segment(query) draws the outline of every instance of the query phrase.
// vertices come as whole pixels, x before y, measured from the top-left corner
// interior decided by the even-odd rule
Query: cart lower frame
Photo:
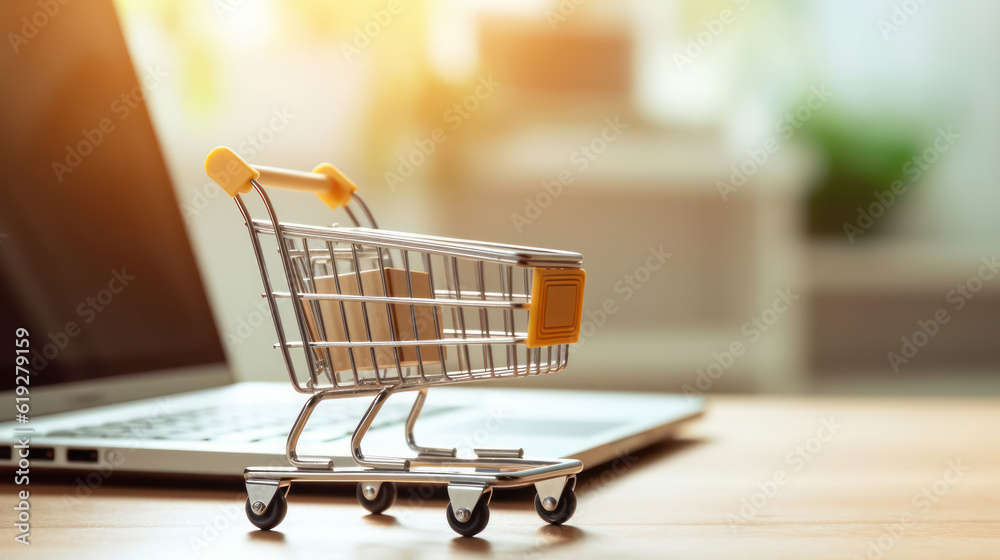
[[[387,399],[398,389],[389,385],[378,392],[351,437],[352,454],[356,467],[335,467],[333,457],[301,457],[297,451],[298,441],[314,409],[322,400],[346,397],[342,391],[318,392],[307,400],[299,414],[286,442],[286,457],[292,467],[247,467],[244,472],[247,495],[246,512],[252,523],[263,529],[270,529],[280,523],[287,507],[286,497],[292,483],[358,483],[358,500],[373,513],[380,513],[396,500],[396,483],[443,485],[447,487],[449,502],[446,513],[451,527],[464,536],[471,536],[482,530],[488,521],[488,507],[494,488],[514,488],[534,485],[536,492],[535,507],[540,516],[550,523],[558,524],[568,520],[575,510],[576,475],[584,469],[581,461],[570,459],[524,459],[522,449],[474,449],[475,458],[459,458],[456,449],[425,447],[416,444],[413,429],[426,398],[427,388],[420,389],[405,423],[405,438],[408,446],[418,453],[413,458],[368,457],[362,452],[361,442]]]

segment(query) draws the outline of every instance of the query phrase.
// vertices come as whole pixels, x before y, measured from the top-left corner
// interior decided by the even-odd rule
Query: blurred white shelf
[[[1000,378],[994,370],[984,371],[961,370],[909,372],[904,376],[887,376],[884,371],[867,374],[853,370],[841,372],[828,372],[812,378],[809,387],[809,392],[818,394],[919,396],[934,397],[978,397],[991,398],[1000,397]]]
[[[607,369],[607,367],[648,369],[648,363],[660,363],[672,369],[689,369],[693,372],[699,367],[704,367],[712,361],[712,353],[726,350],[733,341],[740,340],[738,329],[677,329],[640,329],[603,333],[586,341],[573,355],[587,358],[587,368]],[[657,359],[651,360],[651,355]]]
[[[713,353],[724,353],[734,341],[742,341],[740,327],[751,313],[772,303],[775,290],[802,285],[801,194],[817,166],[808,153],[791,144],[771,155],[739,190],[722,214],[730,218],[712,221],[713,231],[695,230],[704,246],[700,255],[735,244],[745,248],[746,257],[717,272],[744,286],[737,298],[726,298],[732,320],[701,329],[668,324],[656,317],[656,308],[630,315],[631,326],[610,325],[599,331],[570,356],[570,367],[565,375],[543,376],[531,382],[537,386],[635,390],[681,391],[684,385],[695,385],[699,368],[707,368],[714,362]],[[604,122],[537,123],[520,119],[508,127],[463,145],[457,173],[463,185],[485,199],[499,194],[517,201],[540,190],[540,184],[568,172],[573,178],[572,190],[583,218],[586,209],[613,209],[616,195],[631,196],[651,210],[670,207],[679,200],[711,206],[719,212],[727,202],[721,201],[716,182],[729,180],[733,166],[746,161],[747,153],[731,154],[718,130],[675,130],[632,125],[583,171],[575,164],[570,155],[600,135]],[[794,306],[773,329],[712,384],[708,391],[754,391],[795,392],[806,383],[804,353],[806,331],[803,327],[806,303]],[[608,212],[603,232],[620,232],[615,243],[642,246],[649,243],[646,232],[636,227],[628,212]],[[616,274],[600,267],[617,259],[606,243],[593,243],[588,262],[606,276]],[[698,247],[687,239],[663,239],[672,246]]]
[[[956,283],[964,282],[976,274],[983,265],[982,258],[989,259],[1000,252],[997,248],[973,247],[954,244],[935,244],[881,240],[857,242],[854,246],[842,241],[812,241],[807,252],[807,271],[810,289],[814,292],[843,292],[884,291],[918,293],[951,289]],[[994,282],[984,282],[984,289],[990,292],[1000,292],[1000,274]]]
[[[680,329],[658,330],[603,331],[587,341],[571,354],[566,372],[537,379],[538,385],[573,388],[636,390],[649,390],[681,392],[684,385],[695,386],[698,370],[706,368],[714,362],[713,354],[725,351],[740,336],[731,329]],[[751,390],[756,386],[755,375],[758,360],[752,352],[735,359],[731,367],[718,380],[713,380],[711,390]]]
[[[733,165],[739,165],[749,157],[745,154],[727,155],[728,149],[715,132],[668,131],[640,128],[633,124],[582,169],[579,149],[592,141],[597,141],[607,124],[599,121],[592,124],[522,126],[496,139],[485,138],[473,143],[463,157],[463,164],[471,177],[489,177],[506,189],[518,185],[527,185],[536,190],[539,181],[556,179],[561,172],[568,171],[574,179],[573,189],[591,189],[626,188],[633,192],[645,190],[707,196],[721,201],[716,182],[730,180]],[[802,191],[804,178],[816,167],[806,150],[787,145],[768,159],[740,190],[749,195],[795,196]],[[481,188],[483,183],[472,181],[468,188]]]

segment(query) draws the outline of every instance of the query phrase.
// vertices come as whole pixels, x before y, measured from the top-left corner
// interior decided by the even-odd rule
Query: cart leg
[[[534,483],[537,492],[534,501],[535,510],[542,519],[553,525],[561,525],[570,519],[575,512],[577,501],[575,494],[576,475],[571,475],[567,477],[556,477]]]
[[[567,484],[567,477],[557,477],[537,482],[534,485],[544,510],[551,511],[557,507],[563,491]],[[571,489],[575,488],[575,475],[570,482]]]
[[[378,468],[396,470],[409,470],[409,460],[385,457],[365,457],[361,449],[361,442],[387,398],[392,394],[393,387],[389,386],[382,389],[375,397],[352,436],[351,443],[353,457],[358,466],[369,468]]]
[[[421,411],[427,395],[427,388],[419,390],[415,401],[407,418],[405,426],[405,435],[408,446],[419,454],[426,456],[449,457],[455,457],[457,453],[457,449],[453,448],[449,449],[443,448],[424,447],[416,444],[413,432],[415,423]]]
[[[308,399],[299,414],[289,434],[286,444],[286,456],[290,464],[296,467],[327,469],[333,468],[333,460],[326,458],[315,457],[309,458],[303,457],[299,457],[296,449],[299,438],[315,407],[323,400],[329,396],[329,393],[321,392],[313,395]]]
[[[275,495],[279,490],[279,482],[276,480],[269,480],[265,481],[247,481],[246,484],[247,495],[253,510],[257,513],[263,513],[271,503]]]
[[[260,529],[269,530],[281,523],[287,511],[287,503],[285,495],[289,487],[282,488],[279,480],[259,480],[251,481],[247,480],[246,485],[248,498],[244,507],[249,520]]]
[[[466,537],[474,536],[483,530],[488,523],[490,517],[488,504],[492,495],[492,489],[488,487],[472,485],[456,484],[449,484],[447,488],[450,501],[447,507],[446,514],[449,524],[453,530]]]

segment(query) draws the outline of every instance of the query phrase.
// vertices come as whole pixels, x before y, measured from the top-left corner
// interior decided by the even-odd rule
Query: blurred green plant
[[[804,137],[813,144],[823,161],[825,167],[816,179],[807,197],[807,221],[809,234],[815,236],[844,236],[846,224],[856,224],[861,214],[878,201],[876,194],[890,189],[894,182],[902,180],[910,187],[905,171],[907,163],[912,161],[918,152],[921,137],[914,122],[901,118],[829,112],[816,116],[803,126]],[[877,233],[885,222],[884,215],[879,215],[867,229],[865,238]],[[888,207],[883,206],[885,215],[892,212],[904,196],[895,196],[895,203]]]

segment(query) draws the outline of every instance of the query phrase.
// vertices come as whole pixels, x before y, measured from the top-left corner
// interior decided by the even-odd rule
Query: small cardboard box
[[[352,342],[367,341],[363,308],[367,313],[371,341],[403,341],[414,340],[413,318],[415,314],[417,340],[442,339],[442,318],[440,307],[420,305],[413,306],[402,304],[343,302],[343,315],[339,301],[319,300],[319,306],[327,341],[346,341],[344,315],[346,315],[346,330]],[[338,278],[342,295],[355,295],[369,297],[410,297],[405,270],[385,267],[385,293],[379,269],[360,272],[361,290],[358,285],[358,276],[353,273],[340,274]],[[431,298],[430,276],[422,272],[410,271],[410,281],[413,298]],[[334,371],[351,370],[348,348],[330,348]],[[381,368],[395,368],[394,347],[374,347],[377,366]],[[360,369],[372,369],[371,347],[361,346],[353,350],[355,364]],[[418,361],[417,348],[412,346],[397,347],[400,366],[416,366]],[[315,277],[316,293],[337,294],[335,278],[331,276]],[[441,363],[437,346],[421,346],[420,356],[425,364]],[[314,340],[322,340],[311,305],[306,303],[306,317]],[[322,356],[326,353],[321,350],[317,353]],[[435,329],[435,313],[438,317]]]

